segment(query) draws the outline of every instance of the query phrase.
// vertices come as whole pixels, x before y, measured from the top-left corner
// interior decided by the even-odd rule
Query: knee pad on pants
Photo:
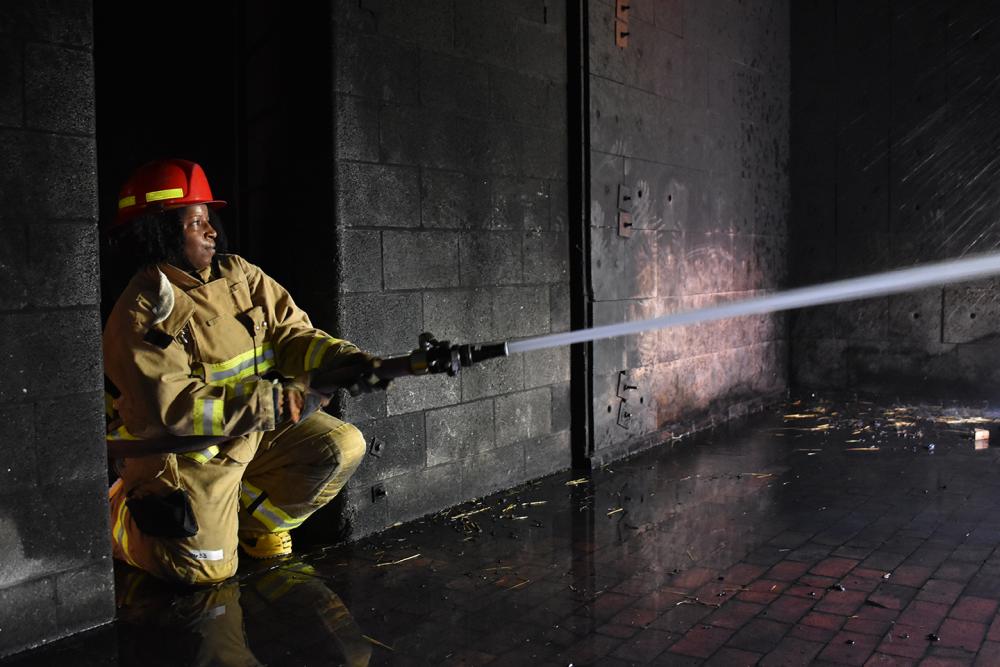
[[[339,467],[352,469],[358,466],[366,451],[366,442],[361,432],[353,424],[344,423],[328,433],[327,437],[332,444],[333,452]]]

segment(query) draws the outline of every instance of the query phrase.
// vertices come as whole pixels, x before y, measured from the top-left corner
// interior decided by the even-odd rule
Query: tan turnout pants
[[[293,530],[315,511],[334,498],[357,468],[366,449],[363,437],[356,427],[319,411],[298,424],[288,424],[264,435],[256,449],[242,461],[222,453],[204,463],[176,454],[150,456],[118,461],[120,479],[110,492],[113,556],[162,579],[191,584],[215,583],[233,575],[238,567],[237,531],[251,534]],[[154,537],[140,531],[125,500],[151,495],[164,496],[180,488],[185,491],[199,529],[192,537]]]

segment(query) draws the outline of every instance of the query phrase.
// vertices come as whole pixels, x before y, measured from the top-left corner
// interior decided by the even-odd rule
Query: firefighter
[[[236,255],[224,253],[224,237],[216,210],[226,203],[214,198],[203,169],[196,163],[170,158],[143,165],[123,184],[113,231],[119,261],[132,261],[137,270],[111,311],[102,338],[108,393],[109,438],[121,447],[137,446],[156,438],[178,443],[165,452],[115,458],[118,479],[110,490],[113,556],[160,578],[190,584],[218,583],[236,573],[239,548],[254,558],[283,557],[292,552],[290,531],[335,497],[358,466],[366,446],[359,429],[318,410],[328,399],[309,388],[309,372],[343,365],[360,369],[356,389],[366,392],[386,387],[372,373],[380,360],[314,327],[286,290],[256,266]],[[216,436],[217,445],[192,450],[190,436]]]

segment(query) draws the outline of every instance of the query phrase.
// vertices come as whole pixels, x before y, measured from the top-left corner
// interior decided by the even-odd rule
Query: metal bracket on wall
[[[384,443],[382,439],[376,437],[371,440],[368,453],[373,457],[380,458],[383,452],[384,447]]]
[[[621,427],[627,430],[629,429],[631,424],[632,414],[629,409],[627,400],[622,400],[619,407],[619,411],[617,420],[617,424]]]
[[[618,210],[623,211],[630,212],[632,207],[632,191],[630,187],[623,185],[619,185],[618,192]]]
[[[628,400],[629,396],[629,392],[637,390],[638,386],[629,378],[628,371],[621,371],[619,374],[617,390],[617,396],[624,400]]]
[[[628,238],[632,236],[633,232],[632,214],[624,211],[619,211],[618,216],[618,234],[623,237]]]
[[[623,49],[628,46],[629,30],[629,20],[630,4],[632,0],[616,0],[615,35],[615,40],[616,46]]]
[[[623,185],[619,185],[618,192],[618,232],[620,236],[627,238],[632,236],[633,231],[632,212],[631,214],[632,202],[632,191],[630,187]]]
[[[621,428],[630,429],[634,408],[634,404],[630,407],[629,402],[630,392],[636,392],[639,388],[629,376],[628,371],[621,371],[619,374],[616,394],[621,400],[618,414],[617,423]]]

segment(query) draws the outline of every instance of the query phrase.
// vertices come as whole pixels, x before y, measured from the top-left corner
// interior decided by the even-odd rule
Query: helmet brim
[[[226,206],[227,202],[223,200],[211,200],[209,201],[179,202],[162,206],[162,210],[173,210],[195,205],[202,205],[202,204],[214,209],[222,208]]]

